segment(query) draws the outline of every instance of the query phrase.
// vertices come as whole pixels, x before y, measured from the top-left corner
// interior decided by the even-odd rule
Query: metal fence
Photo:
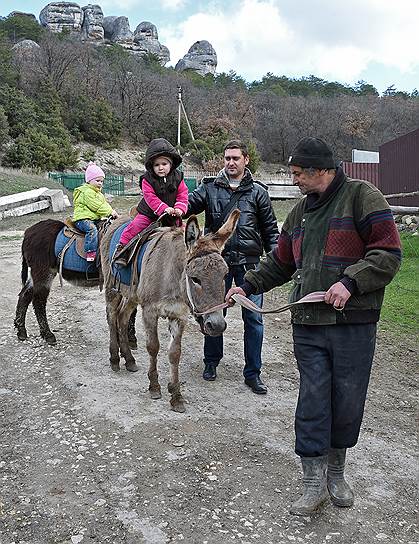
[[[63,185],[68,190],[72,191],[77,187],[83,184],[85,179],[83,173],[50,172],[49,172],[48,177],[55,180]],[[103,187],[103,192],[106,193],[120,196],[125,194],[125,183],[124,176],[108,174],[105,177]]]
[[[350,178],[357,179],[365,180],[370,182],[376,186],[376,187],[380,188],[379,179],[379,163],[359,163],[343,162],[342,167],[344,171]]]
[[[379,174],[380,172],[380,190],[385,194],[409,193],[419,190],[419,128],[411,132],[384,144],[379,147],[380,157]],[[419,196],[392,198],[390,202],[392,205],[415,206],[419,206]]]

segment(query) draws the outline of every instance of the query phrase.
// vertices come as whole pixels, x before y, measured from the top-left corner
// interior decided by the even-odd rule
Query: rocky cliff
[[[140,23],[135,30],[131,31],[128,18],[124,16],[104,16],[102,9],[98,4],[89,4],[82,7],[74,2],[52,2],[45,6],[39,14],[39,23],[53,33],[59,33],[65,31],[84,41],[100,45],[105,45],[115,43],[120,45],[133,54],[144,56],[152,53],[163,66],[170,60],[170,53],[168,48],[160,43],[157,28],[153,23],[145,21]],[[210,73],[214,74],[217,66],[217,56],[215,50],[209,42],[203,40],[194,43],[184,57],[177,62],[175,69],[179,71],[192,70],[204,75]],[[19,12],[19,14],[35,18],[32,14],[23,14]]]

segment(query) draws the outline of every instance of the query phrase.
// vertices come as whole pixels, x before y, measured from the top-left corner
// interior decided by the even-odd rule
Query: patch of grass
[[[272,200],[272,204],[277,220],[282,223],[284,222],[288,214],[295,205],[297,204],[298,200],[296,199],[288,199],[286,200]]]
[[[19,170],[0,168],[0,196],[4,196],[26,191],[42,187],[46,187],[52,189],[61,189],[67,194],[71,194],[61,185],[55,181],[46,177],[32,173]]]
[[[419,291],[418,274],[419,276],[419,237],[402,233],[401,237],[403,249],[403,256],[401,269],[391,283],[386,288],[386,292],[381,315],[382,324],[384,328],[393,330],[393,332],[418,334],[419,330],[419,313],[418,309]]]

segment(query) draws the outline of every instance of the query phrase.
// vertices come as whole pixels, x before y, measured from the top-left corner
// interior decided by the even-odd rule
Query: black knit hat
[[[292,154],[289,158],[288,165],[293,165],[305,168],[332,169],[336,168],[336,162],[334,158],[332,150],[322,139],[310,137],[307,137],[300,140],[294,149]]]

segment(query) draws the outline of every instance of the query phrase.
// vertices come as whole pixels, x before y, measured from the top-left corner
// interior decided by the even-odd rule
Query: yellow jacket
[[[73,221],[77,221],[83,219],[98,220],[104,217],[109,217],[112,213],[112,208],[105,198],[99,187],[95,187],[88,183],[84,183],[82,186],[75,188],[73,195],[73,202],[74,208]]]

